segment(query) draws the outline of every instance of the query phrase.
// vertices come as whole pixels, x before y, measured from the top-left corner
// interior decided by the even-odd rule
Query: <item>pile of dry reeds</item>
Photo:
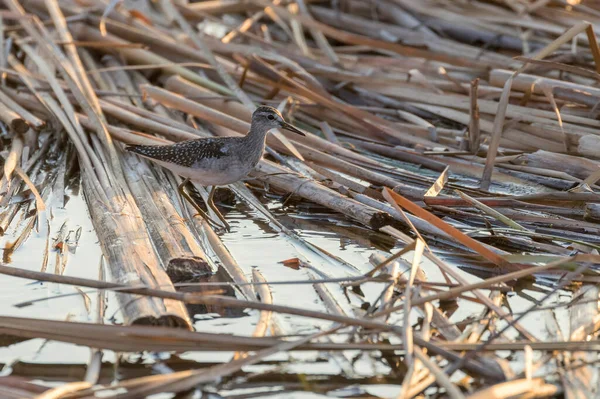
[[[5,154],[0,190],[0,228],[3,234],[18,221],[15,238],[4,250],[5,263],[33,232],[43,237],[55,208],[64,206],[65,177],[80,176],[83,192],[110,275],[95,281],[46,271],[46,260],[40,271],[1,265],[0,274],[115,292],[123,315],[124,326],[0,316],[0,330],[7,344],[37,337],[91,347],[93,353],[84,377],[53,389],[12,377],[0,379],[2,397],[79,398],[97,395],[139,398],[166,392],[190,395],[204,387],[221,392],[252,387],[252,394],[230,394],[226,397],[248,397],[306,390],[324,394],[356,384],[364,397],[376,397],[369,385],[394,385],[393,395],[401,398],[428,395],[457,398],[554,397],[585,398],[597,395],[599,328],[600,172],[600,53],[595,32],[600,31],[600,6],[594,1],[311,0],[111,1],[5,0],[0,16],[0,117]],[[277,131],[268,138],[268,153],[246,183],[231,185],[235,196],[266,217],[270,225],[295,244],[343,266],[341,261],[287,229],[256,197],[261,193],[288,195],[315,203],[398,242],[399,252],[372,255],[373,270],[339,279],[324,278],[303,281],[314,286],[328,313],[273,303],[268,281],[255,269],[250,282],[209,224],[197,217],[175,192],[180,179],[124,151],[124,144],[166,143],[209,136],[246,134],[253,108],[260,103],[279,107],[287,120],[308,133],[303,137]],[[184,352],[227,351],[235,354],[232,361],[199,368],[181,363],[166,366],[158,376],[138,370],[111,385],[102,371],[102,351]],[[290,378],[244,374],[243,369],[279,352],[320,350],[340,365],[341,376],[328,379],[316,372]],[[185,304],[260,310],[253,337],[193,332]],[[205,252],[216,255],[236,286],[236,297],[222,295],[227,284],[215,280],[178,291],[171,280],[178,273],[212,273]],[[349,313],[330,287],[357,290],[366,283],[378,284],[381,294]],[[327,330],[308,335],[279,329],[278,313],[332,322]],[[522,321],[539,313],[562,317],[543,338],[530,330]],[[356,372],[352,356],[358,351],[370,352],[375,365],[369,379]],[[451,322],[451,302],[460,309],[473,302],[485,310]],[[67,237],[54,238],[57,270],[65,270]],[[506,298],[514,293],[530,301],[524,309],[510,308]],[[439,268],[439,280],[423,274],[422,261]],[[473,283],[466,280],[456,267],[466,268],[482,278]],[[25,375],[44,380],[49,369]]]

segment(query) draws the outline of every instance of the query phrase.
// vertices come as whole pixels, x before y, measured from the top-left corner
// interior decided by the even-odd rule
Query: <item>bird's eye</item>
[[[273,120],[276,118],[272,115],[268,115],[267,117],[269,120]]]

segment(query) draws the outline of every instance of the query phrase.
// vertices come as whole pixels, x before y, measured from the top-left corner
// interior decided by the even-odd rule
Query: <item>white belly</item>
[[[210,169],[185,167],[170,163],[159,161],[153,159],[151,160],[178,175],[204,186],[217,186],[230,184],[245,178],[252,168],[245,167],[234,161],[228,164],[205,165]]]

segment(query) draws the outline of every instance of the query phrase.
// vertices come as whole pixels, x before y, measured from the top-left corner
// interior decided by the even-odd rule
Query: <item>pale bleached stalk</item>
[[[0,102],[4,104],[25,120],[32,128],[36,129],[40,129],[46,125],[46,122],[34,115],[26,109],[21,106],[13,100],[0,89]]]
[[[70,394],[85,390],[91,387],[92,383],[80,381],[82,382],[73,382],[65,384],[59,387],[53,388],[37,396],[36,395],[36,399],[60,399]]]
[[[413,350],[412,346],[413,340],[413,334],[410,322],[410,314],[412,309],[411,298],[412,292],[412,287],[419,268],[422,255],[426,244],[419,238],[417,238],[415,248],[413,254],[413,259],[409,277],[406,282],[405,288],[403,316],[404,320],[403,333],[403,340],[406,347],[405,360],[404,360],[407,365],[411,365],[413,358]]]
[[[26,132],[29,128],[28,122],[24,119],[12,109],[0,98],[0,120],[6,124],[13,131],[17,134],[22,134]]]

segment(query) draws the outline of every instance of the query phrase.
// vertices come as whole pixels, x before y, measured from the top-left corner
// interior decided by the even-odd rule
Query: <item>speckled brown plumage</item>
[[[136,153],[145,157],[186,167],[195,167],[202,159],[221,158],[227,156],[232,145],[235,146],[236,142],[241,140],[241,138],[229,137],[223,138],[207,138],[185,141],[170,145],[134,145],[126,147],[126,150]]]

